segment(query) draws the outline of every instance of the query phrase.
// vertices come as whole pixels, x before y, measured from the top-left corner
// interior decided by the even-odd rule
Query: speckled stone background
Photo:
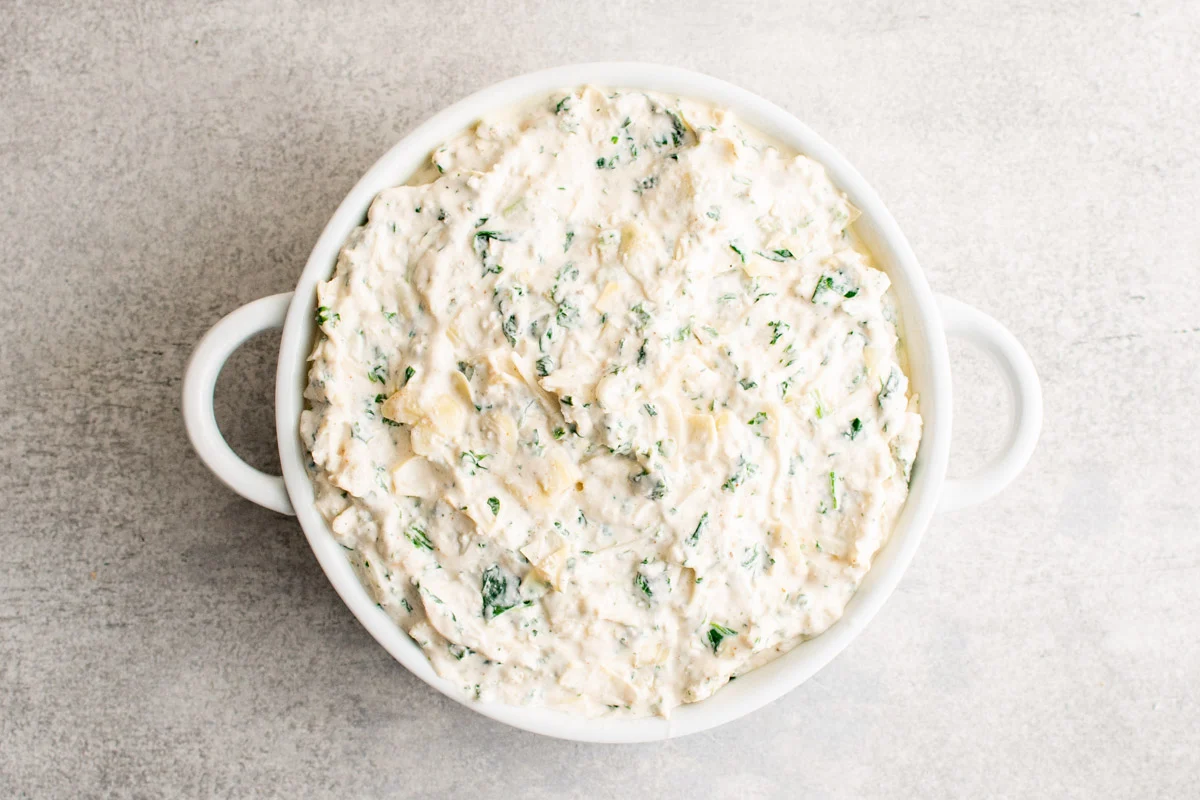
[[[1200,5],[1189,0],[1028,2],[515,2],[39,2],[6,0],[0,10],[0,499],[0,797],[161,797],[165,796],[638,798],[957,797],[1200,797],[1200,433]],[[225,311],[291,286],[327,217],[369,163],[437,108],[500,78],[573,60],[654,59],[723,77],[784,105],[825,135],[873,182],[908,234],[935,288],[991,312],[1025,341],[1044,379],[1046,423],[1039,451],[1015,485],[985,506],[936,518],[905,581],[867,632],[817,677],[768,708],[717,730],[658,745],[617,747],[566,743],[506,729],[432,692],[396,664],[356,623],[324,579],[295,521],[242,502],[210,475],[188,448],[179,413],[180,378],[192,345]],[[262,468],[276,465],[271,407],[275,336],[261,336],[231,359],[218,388],[218,417],[237,450]],[[954,472],[977,466],[1002,437],[1000,380],[967,347],[953,345],[957,399]]]

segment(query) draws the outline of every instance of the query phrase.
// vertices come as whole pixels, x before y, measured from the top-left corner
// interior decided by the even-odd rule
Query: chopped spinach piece
[[[578,308],[568,301],[563,301],[558,307],[556,314],[556,323],[562,327],[567,328],[576,327],[580,321],[580,313]]]
[[[482,470],[487,471],[488,467],[482,462],[491,455],[487,453],[476,453],[472,451],[463,451],[460,457],[462,460],[467,461],[470,469],[472,470],[471,474],[474,475],[476,470]]]
[[[697,544],[701,535],[707,524],[709,517],[709,512],[704,512],[701,516],[692,534],[686,540],[688,544],[693,546]]]
[[[490,509],[494,516],[498,516],[500,505],[500,500],[495,497],[488,497],[487,503]]]
[[[885,381],[881,381],[881,388],[877,396],[878,403],[882,408],[884,399],[889,398],[894,391],[895,392],[899,385],[899,374],[894,366]]]
[[[737,631],[714,622],[712,622],[706,637],[708,642],[714,653],[717,653],[719,647],[722,641],[726,638],[737,634]]]
[[[517,605],[519,601],[519,595],[517,589],[518,582],[516,577],[507,572],[497,564],[487,568],[482,574],[481,583],[482,613],[485,620],[490,620]]]
[[[858,289],[852,286],[841,272],[823,275],[818,281],[811,298],[812,302],[816,303],[828,294],[839,295],[847,299],[855,297],[858,293]]]
[[[651,314],[644,309],[643,304],[639,303],[630,309],[635,319],[634,325],[636,329],[640,330],[648,325],[652,318]]]
[[[646,191],[655,187],[658,180],[656,176],[650,176],[638,182],[638,183],[634,191],[639,195]]]
[[[767,252],[756,250],[753,252],[757,255],[768,260],[781,263],[794,257],[789,250],[783,249],[779,249]]]
[[[757,472],[758,467],[755,464],[748,462],[743,458],[739,458],[739,462],[738,469],[722,485],[722,490],[733,492],[745,482],[749,478],[754,476]]]
[[[671,118],[672,126],[671,139],[673,146],[678,147],[682,144],[686,133],[686,127],[679,115],[668,110],[666,113]]]
[[[515,315],[511,315],[504,320],[502,326],[502,330],[510,345],[516,347],[516,334],[519,329],[518,321]]]
[[[406,538],[412,543],[414,547],[431,551],[435,549],[424,530],[416,526],[412,526],[406,534]]]
[[[564,298],[560,288],[562,283],[576,280],[579,276],[579,271],[574,261],[568,261],[558,271],[555,276],[555,282],[550,293],[550,299],[557,303],[563,302]]]
[[[481,230],[474,233],[473,249],[483,265],[483,275],[492,274],[499,274],[503,272],[503,267],[495,263],[491,254],[490,245],[491,241],[508,242],[513,240],[506,234],[492,230]],[[480,219],[480,224],[487,221],[487,217]]]

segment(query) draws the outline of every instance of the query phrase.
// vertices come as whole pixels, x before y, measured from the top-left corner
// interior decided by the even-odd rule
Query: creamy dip
[[[382,191],[341,252],[332,279],[318,287],[317,335],[301,424],[319,508],[376,601],[422,648],[440,674],[472,697],[595,713],[668,714],[673,707],[705,698],[729,680],[822,632],[838,619],[890,532],[906,497],[922,424],[905,375],[889,281],[857,244],[849,227],[857,212],[830,182],[821,164],[769,144],[726,111],[676,98],[588,87],[483,122],[439,149],[417,183]]]

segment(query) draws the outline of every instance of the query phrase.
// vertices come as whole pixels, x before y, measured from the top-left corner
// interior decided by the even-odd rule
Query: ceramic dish
[[[1042,408],[1039,382],[1028,356],[1011,334],[992,318],[962,303],[932,293],[906,239],[871,187],[837,151],[793,116],[764,99],[722,81],[682,69],[634,62],[563,66],[504,81],[464,99],[426,121],[381,158],[351,190],[322,233],[293,292],[252,301],[218,322],[200,342],[188,366],[183,389],[183,412],[190,441],[207,466],[237,494],[277,512],[296,515],[323,570],[350,610],[382,646],[420,679],[477,712],[522,729],[561,738],[602,742],[640,742],[680,736],[714,727],[752,712],[796,687],[835,657],[866,625],[900,581],[933,514],[979,503],[999,491],[1019,473],[1032,453],[1040,430]],[[298,427],[313,338],[316,284],[330,276],[339,251],[353,229],[362,224],[371,201],[381,190],[404,183],[424,163],[433,149],[483,116],[535,96],[584,84],[647,90],[701,100],[733,110],[744,122],[822,163],[834,183],[863,214],[854,225],[859,238],[890,277],[903,322],[912,391],[920,395],[925,432],[913,470],[908,500],[888,541],[838,623],[766,665],[738,677],[707,700],[677,708],[669,718],[585,718],[543,708],[480,703],[467,700],[437,674],[417,645],[372,601],[316,508]],[[224,443],[213,414],[213,389],[223,363],[237,347],[258,331],[283,326],[276,385],[276,422],[283,477],[271,476],[249,467]],[[1011,394],[1009,434],[999,455],[979,473],[966,479],[947,479],[953,401],[946,335],[964,337],[988,353],[998,365]]]

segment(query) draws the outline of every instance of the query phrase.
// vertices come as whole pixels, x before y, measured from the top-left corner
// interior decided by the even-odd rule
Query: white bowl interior
[[[476,711],[516,727],[556,737],[599,742],[632,742],[662,739],[707,729],[751,712],[794,688],[830,661],[862,630],[898,583],[933,512],[945,473],[949,450],[951,405],[949,366],[944,333],[932,293],[903,234],[869,185],[840,154],[794,117],[764,99],[722,81],[678,68],[636,63],[578,64],[521,76],[490,87],[450,107],[424,123],[380,159],[346,197],[323,232],[300,278],[283,332],[276,388],[277,428],[284,478],[299,520],[324,571],[355,616],[392,655],[418,677]],[[677,708],[670,719],[584,718],[542,708],[479,703],[466,700],[449,683],[439,678],[417,645],[370,599],[313,503],[313,488],[303,467],[307,457],[297,430],[312,338],[316,283],[331,276],[338,251],[351,231],[363,223],[370,202],[380,190],[405,182],[426,160],[434,148],[488,112],[509,106],[536,94],[587,84],[656,91],[710,102],[731,109],[748,124],[823,163],[834,182],[863,213],[854,226],[858,236],[892,280],[901,313],[913,391],[919,393],[926,431],[913,469],[909,498],[893,533],[840,620],[827,631],[768,664],[737,678],[705,701]]]

